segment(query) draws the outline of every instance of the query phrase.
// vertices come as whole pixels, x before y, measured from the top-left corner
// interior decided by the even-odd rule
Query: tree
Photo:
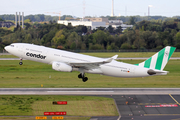
[[[96,28],[98,29],[96,30],[99,30],[104,31],[105,29],[106,28],[101,26]]]
[[[139,22],[135,25],[136,29],[140,29],[142,31],[146,31],[148,26],[149,26],[150,23],[151,25],[150,21],[142,20],[144,21]]]
[[[76,48],[76,44],[77,43],[73,42],[70,47],[71,50],[75,50],[77,47]]]
[[[133,41],[133,46],[138,49],[143,48],[144,48],[146,44],[145,41],[141,36],[141,32],[139,32],[139,30],[134,31],[136,32],[136,38],[134,42]]]
[[[109,25],[107,29],[108,32],[110,33],[114,33],[114,27],[113,29],[112,25]]]
[[[26,25],[25,29],[27,30],[32,26],[28,23],[24,23],[25,27]]]
[[[144,31],[142,32],[141,33],[141,37],[140,38],[145,41],[145,46],[147,49],[151,49],[156,47],[155,41],[156,43],[157,41],[158,36],[156,32],[148,31]]]
[[[69,30],[73,29],[73,27],[71,23],[68,23],[67,29]]]
[[[99,44],[94,44],[96,45],[90,44],[89,46],[89,50],[103,50],[104,48],[104,46]]]
[[[136,35],[134,30],[129,30],[129,31],[125,33],[127,37],[127,42],[131,45],[132,45],[136,38]]]
[[[75,49],[81,49],[81,38],[76,32],[72,32],[68,37],[67,40],[67,44],[68,48],[69,48],[73,47],[74,50],[74,45],[75,45]]]
[[[82,31],[83,33],[87,33],[88,30],[86,26],[82,26]]]
[[[180,49],[180,32],[178,32],[175,37],[175,41],[177,49]]]
[[[30,19],[26,19],[25,21],[24,19],[24,23],[28,23],[32,21]]]
[[[116,34],[121,34],[122,32],[122,27],[120,26],[118,26],[115,31]]]
[[[129,24],[131,25],[135,25],[136,23],[136,18],[132,16],[131,16],[129,20]]]
[[[61,30],[57,32],[56,33],[52,40],[52,43],[54,43],[56,47],[60,45],[64,45],[66,43],[65,36],[63,34],[63,30]]]
[[[97,44],[95,43],[102,45],[106,48],[107,44],[107,39],[108,35],[103,31],[102,30],[98,30],[94,33],[93,34],[93,44]]]
[[[76,31],[77,33],[82,35],[83,33],[87,33],[87,27],[83,25],[78,25],[80,26],[76,26],[74,29],[75,33]]]
[[[114,44],[116,43],[110,43],[112,44],[107,46],[107,50],[118,50],[119,48]]]
[[[120,48],[123,49],[131,49],[131,45],[128,43],[123,43]]]
[[[31,34],[27,34],[25,37],[25,38],[24,42],[27,43],[32,43],[32,39]]]
[[[1,17],[0,20],[0,21],[4,21]]]
[[[51,31],[43,36],[42,40],[42,44],[46,46],[51,46],[51,41],[53,38],[56,32],[55,30],[51,30]]]

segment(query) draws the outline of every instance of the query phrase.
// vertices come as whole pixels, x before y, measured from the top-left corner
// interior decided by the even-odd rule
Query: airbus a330
[[[169,72],[163,70],[176,48],[174,47],[168,46],[163,49],[145,61],[141,63],[137,64],[130,64],[116,61],[115,59],[117,59],[118,55],[116,55],[110,58],[100,58],[81,54],[60,50],[55,49],[37,45],[24,43],[13,43],[10,45],[5,47],[5,50],[14,55],[19,57],[20,59],[19,65],[23,65],[22,61],[23,59],[35,61],[44,63],[51,64],[53,69],[57,71],[70,72],[75,71],[79,71],[80,73],[78,76],[78,78],[82,79],[83,82],[85,82],[89,79],[85,75],[85,73],[101,74],[104,75],[116,77],[143,77],[157,75],[165,75]]]

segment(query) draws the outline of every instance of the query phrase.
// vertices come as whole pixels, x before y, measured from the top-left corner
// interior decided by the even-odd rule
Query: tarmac
[[[113,98],[115,101],[117,109],[119,113],[119,116],[94,116],[89,120],[144,120],[179,120],[180,118],[180,106],[179,108],[180,102],[179,104],[180,98],[180,89],[178,88],[0,88],[0,95],[82,95],[104,97]]]
[[[180,95],[174,95],[168,94],[170,95],[120,95],[104,96],[101,97],[107,97],[112,98],[116,101],[117,107],[119,111],[121,117],[120,120],[161,120],[180,120],[180,109],[178,100],[180,100]]]

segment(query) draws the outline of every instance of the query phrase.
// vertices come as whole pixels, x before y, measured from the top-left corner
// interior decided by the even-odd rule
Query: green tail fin
[[[140,66],[153,69],[162,70],[163,70],[169,60],[176,48],[175,47],[167,46],[165,48],[161,50],[157,53],[145,61],[136,65]]]

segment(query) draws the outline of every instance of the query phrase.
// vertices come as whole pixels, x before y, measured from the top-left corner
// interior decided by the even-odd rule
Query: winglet
[[[118,55],[116,55],[110,58],[103,62],[106,63],[110,63],[112,60],[117,59]]]
[[[117,59],[118,55],[114,55],[113,57],[110,58]]]

